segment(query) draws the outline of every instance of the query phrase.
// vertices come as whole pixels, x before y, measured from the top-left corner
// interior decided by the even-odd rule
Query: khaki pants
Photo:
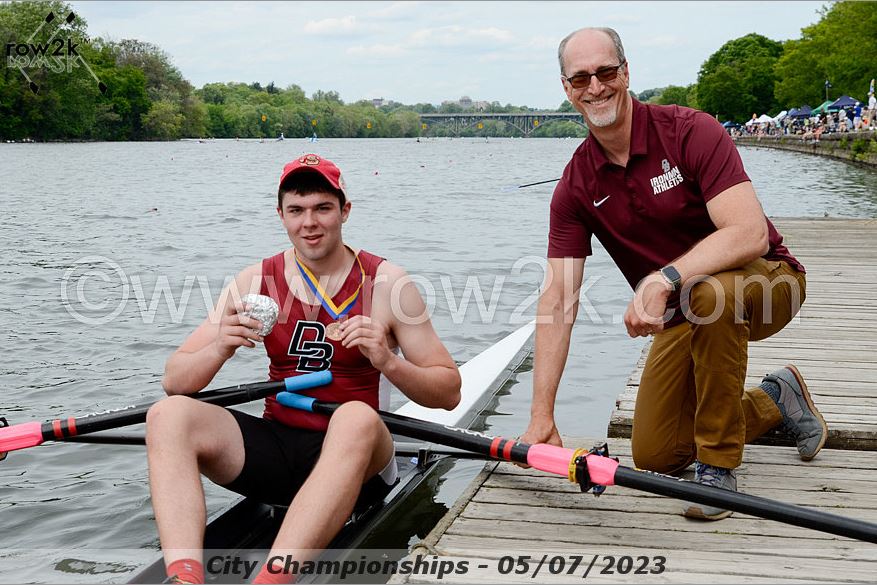
[[[689,321],[655,335],[639,387],[632,430],[632,455],[637,467],[664,473],[675,473],[687,467],[695,460],[718,467],[735,468],[741,464],[744,444],[754,440],[781,422],[780,410],[761,388],[744,389],[748,358],[748,342],[766,338],[778,332],[794,317],[805,297],[806,277],[786,263],[759,259],[741,268],[717,274],[682,291],[682,308]]]

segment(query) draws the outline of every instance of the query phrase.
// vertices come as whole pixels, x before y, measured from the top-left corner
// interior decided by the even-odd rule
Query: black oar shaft
[[[615,485],[632,488],[647,492],[690,501],[752,515],[793,525],[870,542],[877,543],[877,525],[862,521],[827,513],[758,496],[725,490],[719,491],[712,487],[659,474],[618,466],[615,475]]]
[[[824,512],[747,494],[725,490],[619,465],[614,473],[614,484],[683,500],[691,501],[837,535],[877,543],[877,525]],[[446,426],[379,411],[379,415],[390,431],[413,438],[471,451],[497,459],[527,464],[527,454],[531,447],[527,444],[505,439],[492,437],[469,430]],[[341,405],[317,402],[312,407],[315,412],[331,414]]]
[[[41,430],[44,440],[62,441],[71,437],[145,422],[148,410],[156,403],[150,402],[67,419],[58,419],[42,423]],[[277,393],[285,388],[285,381],[273,381],[247,384],[189,395],[190,397],[199,401],[222,406],[229,406],[259,399]]]
[[[391,431],[405,436],[461,449],[494,458],[513,462],[526,463],[529,445],[508,439],[490,437],[474,431],[432,423],[390,413],[379,411],[380,417]],[[317,402],[312,405],[315,412],[331,415],[341,405],[332,403]]]
[[[145,433],[139,433],[111,434],[104,434],[100,433],[66,438],[64,442],[72,442],[94,444],[129,445],[136,446],[143,446],[147,443]]]

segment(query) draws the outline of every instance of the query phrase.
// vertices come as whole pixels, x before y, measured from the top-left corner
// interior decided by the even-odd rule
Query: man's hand
[[[666,310],[667,301],[672,291],[672,287],[659,272],[654,272],[643,279],[637,288],[633,299],[627,307],[624,317],[624,323],[630,337],[648,336],[662,331],[664,327],[663,317]]]
[[[358,347],[361,353],[370,360],[372,366],[381,371],[392,358],[393,354],[389,347],[387,339],[389,328],[382,323],[365,316],[358,315],[343,322],[340,329],[342,337],[341,342],[345,348]]]
[[[220,321],[219,330],[213,345],[215,352],[224,360],[230,359],[237,349],[242,346],[253,348],[256,342],[263,342],[264,338],[258,334],[262,327],[262,322],[243,314],[245,308],[242,304],[229,302],[226,306]]]
[[[527,430],[518,440],[528,444],[536,444],[545,443],[561,447],[563,446],[562,441],[554,420],[551,418],[532,418]]]
[[[520,442],[526,443],[531,445],[543,443],[563,447],[562,440],[557,429],[553,418],[532,418],[526,432],[517,439]],[[528,470],[531,466],[521,463],[515,463],[515,465]]]

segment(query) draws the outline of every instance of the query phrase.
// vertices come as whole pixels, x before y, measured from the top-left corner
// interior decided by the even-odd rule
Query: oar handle
[[[41,444],[43,441],[41,429],[41,423],[36,421],[0,428],[0,459],[5,458],[6,452],[16,450],[27,448]],[[7,423],[4,418],[2,423]]]

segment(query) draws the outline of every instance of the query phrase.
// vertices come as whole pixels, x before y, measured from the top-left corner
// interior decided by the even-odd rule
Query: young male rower
[[[169,396],[150,409],[147,419],[147,442],[151,494],[168,575],[182,582],[204,582],[201,560],[206,513],[200,474],[221,486],[269,504],[290,506],[268,557],[294,555],[298,561],[306,551],[325,548],[347,520],[359,498],[381,498],[397,479],[392,437],[374,410],[379,406],[379,379],[382,374],[411,399],[427,407],[451,409],[459,402],[461,378],[454,362],[435,333],[418,290],[402,269],[366,251],[349,248],[342,240],[342,226],[352,209],[339,168],[330,161],[310,153],[286,165],[280,178],[277,212],[293,247],[244,269],[221,295],[211,314],[167,361],[163,386]],[[330,417],[286,408],[269,396],[262,419],[185,397],[204,388],[239,347],[251,348],[263,341],[270,360],[269,375],[272,380],[328,369],[334,374],[332,384],[304,393],[325,401],[345,403]],[[240,299],[251,292],[272,297],[281,309],[276,327],[264,338],[258,334],[263,323],[246,315]],[[288,582],[296,578],[265,566],[254,582]],[[400,348],[404,359],[393,350]]]

